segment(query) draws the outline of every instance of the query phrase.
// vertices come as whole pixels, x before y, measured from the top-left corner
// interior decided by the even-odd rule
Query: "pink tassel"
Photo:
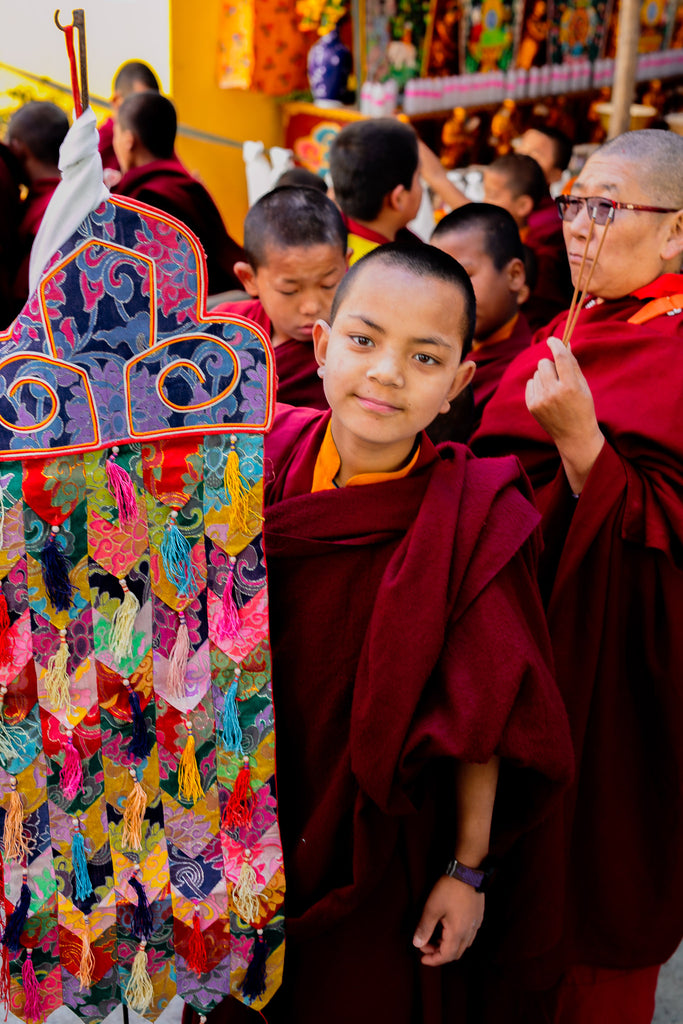
[[[28,949],[22,969],[22,979],[25,996],[25,1003],[24,1012],[27,1020],[40,1020],[42,1017],[42,1008],[40,996],[40,990],[33,964],[32,957],[32,950]]]
[[[239,634],[241,627],[241,623],[233,595],[234,568],[237,560],[234,556],[230,556],[229,561],[229,571],[227,580],[222,599],[224,616],[222,626],[223,634],[224,638],[233,639]]]
[[[137,499],[133,483],[127,471],[116,463],[115,459],[119,451],[119,447],[115,446],[112,449],[112,454],[106,461],[106,472],[109,489],[116,502],[119,512],[119,518],[122,525],[129,525],[137,519],[138,515]]]
[[[74,746],[71,730],[68,730],[64,764],[60,772],[60,783],[65,796],[71,802],[82,788],[83,779],[82,766],[80,757]]]
[[[184,613],[182,610],[179,614],[179,627],[175,643],[170,656],[168,678],[168,691],[177,698],[183,699],[186,695],[185,680],[190,651],[189,634]]]

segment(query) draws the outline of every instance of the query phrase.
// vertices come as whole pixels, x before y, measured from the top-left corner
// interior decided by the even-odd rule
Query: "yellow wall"
[[[180,124],[238,141],[261,140],[268,147],[283,144],[279,103],[269,97],[240,90],[223,90],[218,87],[216,74],[217,38],[221,0],[170,0],[171,24],[171,95],[177,109]],[[248,208],[246,181],[241,149],[185,137],[178,134],[177,148],[179,156],[190,170],[198,173],[220,208],[230,234],[241,242],[243,221]]]

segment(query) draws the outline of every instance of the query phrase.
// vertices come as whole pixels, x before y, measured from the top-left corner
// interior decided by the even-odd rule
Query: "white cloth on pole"
[[[103,183],[101,158],[98,149],[99,138],[94,112],[89,106],[69,130],[60,148],[59,168],[62,178],[51,199],[32,247],[29,269],[29,292],[33,293],[44,270],[52,256],[75,231],[90,213],[109,197],[109,191]]]

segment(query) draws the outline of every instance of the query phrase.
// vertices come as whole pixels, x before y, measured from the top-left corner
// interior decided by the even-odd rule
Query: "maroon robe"
[[[519,353],[531,344],[532,333],[524,313],[520,313],[508,338],[496,342],[486,343],[473,350],[467,357],[476,363],[477,369],[472,383],[474,398],[474,419],[472,433],[478,428],[485,407],[494,394],[503,375],[508,366]]]
[[[19,253],[18,229],[21,216],[21,207],[19,185],[21,170],[9,147],[0,142],[0,330],[7,327],[21,307],[16,300],[13,293],[14,280],[17,272]]]
[[[565,317],[558,318],[511,366],[486,410],[473,446],[479,454],[517,453],[530,476],[542,514],[546,549],[542,574],[559,683],[569,712],[577,761],[577,779],[559,812],[547,821],[520,863],[519,914],[525,914],[530,935],[546,926],[557,933],[554,954],[533,964],[531,983],[548,984],[561,969],[574,963],[616,968],[640,968],[662,963],[672,955],[683,936],[683,630],[683,430],[680,422],[683,397],[683,315],[661,315],[640,326],[625,322],[653,295],[683,293],[683,275],[667,275],[632,296],[591,306],[581,312],[571,345],[591,389],[606,442],[578,499],[572,497],[555,445],[526,409],[523,391],[540,358],[550,356],[544,340],[551,332],[561,337]],[[553,882],[558,897],[539,917],[527,912],[526,899],[544,874]],[[516,955],[510,943],[506,955]]]
[[[570,306],[573,290],[562,229],[562,223],[554,200],[548,195],[529,216],[526,229],[522,233],[523,242],[533,251],[536,260],[537,280],[532,294],[522,308],[533,331],[547,325],[559,313]]]
[[[324,392],[322,381],[317,372],[318,368],[312,342],[301,342],[294,339],[290,339],[274,347],[277,377],[277,401],[290,405],[307,407],[326,411],[328,405]],[[270,338],[272,331],[272,325],[259,299],[249,301],[237,301],[219,304],[213,308],[212,312],[219,313],[238,314],[257,323]]]
[[[176,157],[166,160],[156,160],[126,172],[112,191],[147,204],[170,214],[185,223],[198,237],[206,254],[210,294],[242,288],[233,271],[234,263],[245,258],[243,250],[227,233],[219,211],[205,187],[188,173]]]
[[[119,171],[120,167],[114,151],[113,144],[114,118],[110,117],[98,126],[99,138],[98,148],[102,162],[103,170],[110,169]]]
[[[61,181],[61,177],[57,176],[32,181],[26,196],[21,205],[21,219],[18,232],[19,242],[19,261],[13,289],[15,299],[21,308],[28,298],[30,256],[32,247],[48,205],[55,190]]]
[[[442,988],[459,968],[422,968],[411,940],[426,897],[451,857],[455,841],[454,768],[459,761],[485,763],[496,753],[504,757],[494,827],[497,840],[538,820],[572,768],[565,714],[553,678],[541,601],[534,584],[537,514],[525,497],[527,487],[515,460],[476,461],[463,446],[444,445],[437,451],[423,434],[417,464],[408,476],[381,483],[310,493],[313,469],[330,415],[282,407],[265,449],[274,473],[266,488],[265,550],[268,562],[279,812],[285,862],[287,947],[283,987],[262,1013],[270,1023],[343,1024],[442,1022]],[[215,1011],[214,1021],[251,1020],[254,1015],[230,1000]]]

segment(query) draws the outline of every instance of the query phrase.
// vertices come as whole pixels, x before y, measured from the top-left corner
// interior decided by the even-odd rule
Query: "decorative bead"
[[[229,438],[230,442],[230,444],[234,446],[235,445],[237,440],[237,436],[235,434],[231,434]]]
[[[174,520],[176,520],[177,519],[179,514],[178,510],[173,509],[170,513],[170,518]]]
[[[67,636],[67,628],[63,628],[59,630],[59,634],[61,638],[63,638]]]
[[[119,453],[119,447],[115,445],[115,446],[112,447],[112,450],[113,456],[117,456]]]
[[[58,532],[59,534],[60,527],[57,525],[53,525],[51,528],[51,532],[56,535]]]
[[[129,767],[129,773],[132,778],[135,779],[137,778],[137,773],[135,769],[131,767],[130,769]]]
[[[238,679],[241,675],[241,670],[238,665],[234,670],[234,676]]]

